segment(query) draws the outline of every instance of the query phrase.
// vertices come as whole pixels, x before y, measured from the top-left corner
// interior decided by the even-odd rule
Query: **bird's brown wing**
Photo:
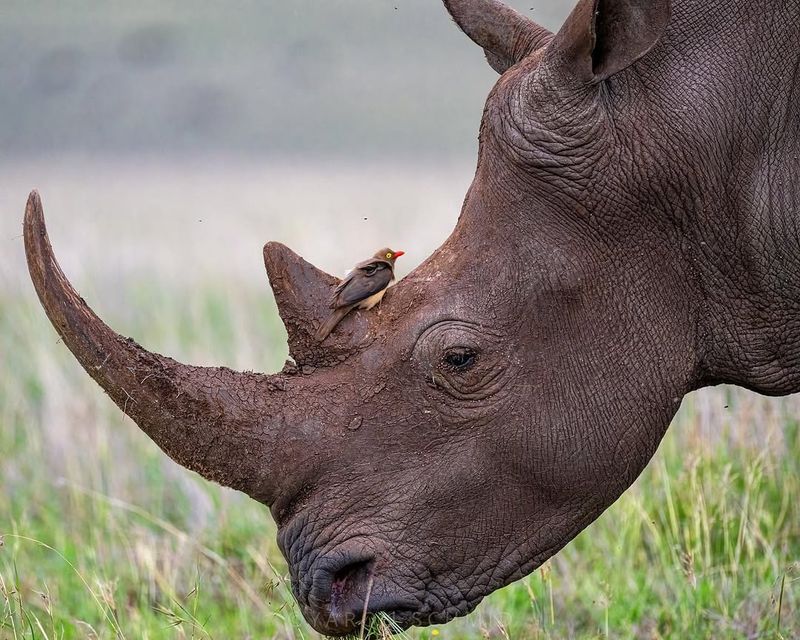
[[[380,260],[370,260],[358,264],[349,275],[337,286],[332,303],[333,308],[354,305],[385,289],[393,279],[393,270],[390,263]]]
[[[338,299],[340,293],[348,286],[356,272],[355,268],[348,272],[345,276],[339,283],[332,294],[330,304],[331,308],[335,308],[340,306]]]

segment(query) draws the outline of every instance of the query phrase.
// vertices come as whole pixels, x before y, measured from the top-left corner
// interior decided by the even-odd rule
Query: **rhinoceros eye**
[[[448,350],[443,359],[446,364],[453,369],[459,371],[463,371],[471,367],[477,358],[477,353],[472,349],[465,347],[456,347]]]

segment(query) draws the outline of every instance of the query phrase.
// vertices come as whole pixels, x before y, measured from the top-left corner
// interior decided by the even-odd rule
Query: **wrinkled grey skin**
[[[440,623],[469,612],[489,593],[532,571],[586,527],[632,483],[653,455],[684,394],[701,386],[729,382],[775,396],[800,391],[800,0],[674,0],[625,0],[583,1],[555,37],[493,1],[447,1],[448,8],[466,33],[485,48],[491,65],[503,73],[487,101],[481,126],[479,164],[455,232],[433,256],[385,296],[380,315],[358,313],[344,320],[324,349],[310,340],[335,282],[275,244],[266,248],[267,265],[297,366],[271,377],[234,378],[241,391],[224,395],[237,426],[201,446],[197,443],[211,424],[196,411],[169,410],[178,427],[167,435],[156,404],[124,408],[173,458],[215,480],[235,486],[271,506],[302,612],[314,627],[332,636],[356,630],[369,591],[369,612],[387,611],[402,625]],[[48,268],[48,247],[35,248],[38,200],[31,206],[29,259],[41,298],[70,349],[122,407],[112,375],[89,369],[118,344],[83,327],[90,319],[64,320],[57,307],[67,294],[47,292],[35,274]],[[139,351],[130,351],[142,373],[157,365],[164,381],[175,379],[177,362],[153,363]],[[202,400],[223,396],[207,390],[237,374],[224,371],[195,393]],[[463,369],[448,364],[449,354],[474,354]],[[242,424],[252,441],[235,449]]]

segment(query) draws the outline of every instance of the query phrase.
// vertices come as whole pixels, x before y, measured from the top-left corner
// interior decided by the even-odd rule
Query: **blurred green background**
[[[95,310],[118,331],[185,362],[274,371],[286,357],[285,339],[263,270],[261,248],[267,240],[282,240],[321,268],[339,274],[373,248],[387,244],[406,250],[398,271],[403,276],[439,245],[453,227],[473,172],[481,109],[496,76],[436,0],[320,0],[204,2],[3,0],[0,7],[0,638],[314,638],[290,597],[273,525],[265,509],[239,494],[210,484],[172,463],[107,399],[75,362],[47,322],[28,280],[21,240],[21,217],[28,190],[40,188],[55,250],[66,273]],[[800,577],[800,445],[797,398],[770,400],[737,389],[719,388],[690,395],[655,459],[629,492],[542,570],[488,598],[473,615],[437,629],[408,632],[414,638],[787,638],[800,636],[798,581]],[[510,3],[554,29],[571,8],[571,2]]]

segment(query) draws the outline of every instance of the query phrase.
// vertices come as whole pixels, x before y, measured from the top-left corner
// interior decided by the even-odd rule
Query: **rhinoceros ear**
[[[332,312],[329,305],[332,292],[339,281],[334,277],[316,268],[285,246],[274,241],[266,244],[263,251],[265,264],[280,316],[287,330],[290,355],[301,369],[308,371],[314,368],[333,365],[344,360],[355,351],[368,333],[368,322],[359,314],[352,314],[336,328],[336,332],[326,340],[323,347],[314,337],[316,329]]]
[[[581,0],[548,47],[547,60],[549,64],[555,64],[585,82],[600,82],[626,68],[650,51],[662,36],[670,19],[671,11],[671,0]]]
[[[501,74],[518,62],[546,44],[552,37],[552,33],[517,12],[498,0],[444,0],[445,7],[465,34],[484,49],[487,60],[494,70]]]

